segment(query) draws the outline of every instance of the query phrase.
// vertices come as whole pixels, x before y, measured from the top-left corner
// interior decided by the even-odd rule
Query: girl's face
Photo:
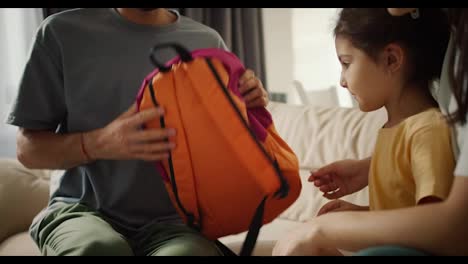
[[[377,63],[361,50],[354,47],[352,43],[345,37],[337,36],[335,40],[335,45],[338,58],[342,66],[340,84],[350,92],[355,98],[359,104],[359,108],[365,112],[374,111],[384,106],[389,99],[392,85],[392,81],[387,73],[385,59],[379,57]]]

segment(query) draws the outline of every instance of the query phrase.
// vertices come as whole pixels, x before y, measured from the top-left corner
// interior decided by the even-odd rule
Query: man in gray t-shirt
[[[174,11],[161,8],[99,8],[93,9],[75,9],[51,16],[44,21],[39,29],[22,77],[17,100],[6,122],[20,127],[18,134],[18,159],[26,166],[32,168],[61,169],[65,171],[58,181],[58,187],[51,194],[50,205],[36,217],[30,229],[32,236],[44,255],[88,255],[92,254],[155,255],[219,255],[220,251],[215,245],[184,225],[177,214],[155,169],[153,162],[165,158],[168,151],[176,147],[165,142],[164,138],[172,136],[177,132],[170,128],[147,130],[139,129],[143,123],[164,114],[162,109],[155,109],[137,113],[133,104],[138,90],[145,76],[153,70],[148,56],[152,46],[164,42],[177,42],[192,50],[200,48],[227,48],[218,33],[210,28],[180,15]],[[248,69],[242,76],[239,87],[249,107],[267,105],[266,93],[261,83]],[[170,50],[158,52],[158,59],[166,61],[176,55]]]

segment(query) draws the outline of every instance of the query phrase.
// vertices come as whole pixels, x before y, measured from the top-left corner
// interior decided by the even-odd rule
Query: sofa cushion
[[[322,194],[308,179],[310,172],[334,161],[345,159],[362,159],[370,156],[373,150],[378,131],[386,121],[386,113],[384,108],[367,114],[355,108],[328,108],[312,106],[294,105],[273,102],[269,104],[268,109],[272,115],[278,133],[290,146],[296,154],[299,160],[302,189],[300,196],[279,218],[296,221],[305,221],[315,216],[320,208],[329,201]],[[344,200],[360,205],[368,205],[368,189],[365,188],[359,192],[346,196]]]
[[[12,236],[0,243],[0,256],[37,256],[41,254],[37,246],[32,239],[27,231],[25,231]]]
[[[268,109],[272,115],[275,126],[279,134],[291,147],[298,157],[300,165],[303,169],[307,169],[316,168],[335,161],[343,159],[361,159],[370,156],[373,150],[378,130],[381,128],[386,121],[386,112],[383,108],[373,112],[365,113],[355,108],[328,108],[312,106],[294,105],[273,102],[269,104]]]
[[[42,208],[44,208],[47,204],[49,193],[49,171],[45,170],[30,170],[21,165],[18,161],[9,159],[0,159],[0,211],[2,215],[0,218],[0,242],[12,235],[20,232],[28,230],[32,220]]]

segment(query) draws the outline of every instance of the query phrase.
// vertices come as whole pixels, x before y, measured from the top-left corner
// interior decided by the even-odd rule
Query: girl
[[[384,9],[350,9],[345,8],[341,12],[334,31],[337,54],[342,66],[341,85],[349,90],[355,97],[362,111],[372,111],[385,106],[388,114],[388,121],[379,132],[374,153],[371,160],[359,161],[368,167],[360,171],[360,182],[343,176],[344,183],[333,177],[338,169],[336,165],[327,166],[311,177],[328,198],[336,198],[349,193],[351,189],[360,189],[366,185],[362,177],[369,175],[369,193],[370,207],[357,206],[340,200],[335,200],[327,204],[319,211],[319,215],[332,211],[357,210],[377,210],[401,208],[443,200],[448,196],[453,178],[454,161],[450,139],[450,129],[431,94],[430,89],[431,84],[439,75],[448,40],[449,32],[448,23],[445,15],[440,9],[421,10],[414,16],[393,17]],[[346,237],[346,247],[341,246],[340,231],[346,232],[353,228],[346,222],[342,222],[334,238],[316,243],[317,238],[326,235],[317,225],[307,223],[284,239],[279,241],[274,250],[273,254],[338,254],[337,248],[352,250],[359,246],[360,240]],[[379,222],[372,222],[361,229],[370,230]],[[392,229],[382,230],[378,229],[380,233],[391,233]],[[354,164],[351,160],[340,163],[343,168],[343,163]],[[359,221],[353,225],[360,225]],[[325,215],[331,217],[335,214]]]

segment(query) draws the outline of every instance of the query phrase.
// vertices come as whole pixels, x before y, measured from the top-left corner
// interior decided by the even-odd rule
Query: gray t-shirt
[[[125,19],[113,8],[93,8],[91,9],[75,9],[48,17],[40,26],[22,77],[16,102],[7,120],[9,124],[29,129],[56,131],[58,133],[68,133],[88,131],[104,127],[127,109],[135,101],[138,90],[145,76],[151,72],[154,68],[149,59],[150,49],[156,44],[166,42],[177,42],[191,50],[201,48],[222,48],[227,49],[219,34],[215,30],[176,13],[178,18],[175,23],[164,26],[139,25]],[[154,163],[135,160],[99,160],[91,163],[66,170],[58,182],[58,189],[52,193],[49,207],[36,217],[35,223],[54,208],[54,202],[82,203],[99,211],[113,220],[114,224],[126,230],[135,230],[156,221],[180,221],[166,191],[160,176],[156,171]],[[162,61],[167,61],[176,55],[172,50],[163,49],[156,56]]]

